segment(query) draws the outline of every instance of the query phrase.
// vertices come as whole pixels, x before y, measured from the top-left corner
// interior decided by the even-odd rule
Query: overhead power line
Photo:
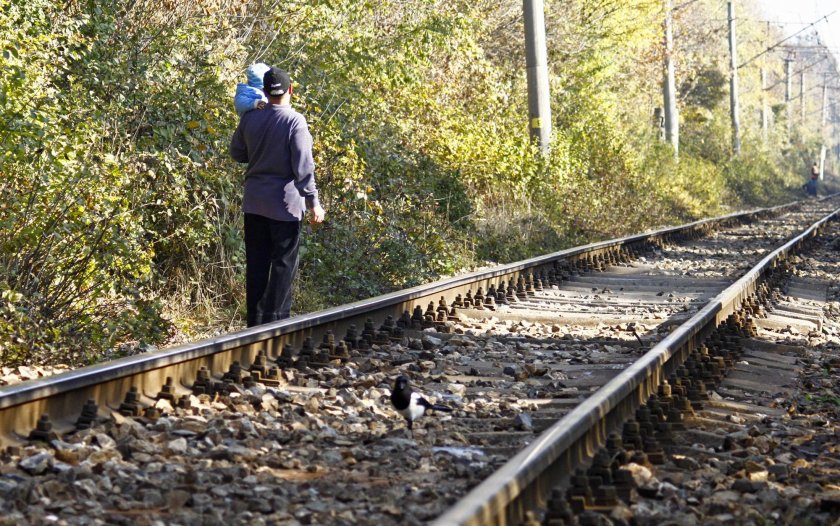
[[[738,66],[739,69],[747,65],[756,59],[778,47],[783,43],[807,30],[823,20],[827,21],[829,16],[831,16],[838,12],[836,10],[823,16],[806,26],[802,29],[770,46],[768,48],[754,56],[745,62]]]
[[[823,55],[820,59],[810,63],[804,66],[791,74],[792,77],[800,74],[820,64],[827,59],[827,55]],[[787,79],[783,79],[776,82],[770,86],[766,87],[765,90],[769,90],[777,86],[777,85],[786,83]]]

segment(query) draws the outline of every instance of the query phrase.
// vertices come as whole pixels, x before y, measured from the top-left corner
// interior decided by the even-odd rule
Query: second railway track
[[[243,524],[417,524],[440,517],[441,524],[517,521],[529,505],[547,497],[549,486],[514,494],[507,484],[543,479],[524,462],[512,468],[508,460],[550,438],[558,420],[583,410],[597,392],[641,358],[774,249],[838,207],[834,199],[761,212],[758,217],[736,216],[684,228],[594,245],[309,316],[207,342],[128,359],[0,390],[0,425],[7,448],[0,476],[1,511],[19,522],[40,523],[54,517],[70,524],[116,523]],[[407,374],[418,389],[455,410],[450,416],[426,416],[409,432],[387,401],[388,390],[398,374]],[[614,421],[578,438],[592,451]],[[584,460],[581,448],[567,458],[555,451],[556,472]],[[455,502],[488,476],[479,488],[505,493]],[[88,398],[92,404],[80,430],[72,430]],[[516,468],[521,470],[505,483],[500,478]],[[49,445],[25,441],[30,436]],[[652,379],[643,389],[656,390]]]

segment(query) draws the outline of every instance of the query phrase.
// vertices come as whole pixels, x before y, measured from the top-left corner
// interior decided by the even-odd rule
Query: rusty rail
[[[318,342],[328,330],[338,334],[353,324],[361,328],[367,318],[381,319],[387,316],[398,318],[406,311],[411,312],[443,297],[450,303],[454,296],[503,280],[515,279],[524,274],[550,268],[557,262],[588,258],[618,250],[641,247],[654,243],[701,235],[721,225],[746,222],[778,213],[797,204],[791,203],[781,206],[728,215],[637,235],[582,246],[389,294],[197,342],[125,358],[11,386],[0,389],[0,444],[17,443],[36,427],[41,415],[48,414],[55,431],[71,430],[86,400],[96,401],[101,416],[119,407],[129,389],[136,387],[141,403],[151,405],[169,377],[177,394],[188,393],[202,366],[213,372],[226,371],[235,360],[247,367],[262,350],[268,357],[278,357],[286,343],[299,348],[307,336]]]

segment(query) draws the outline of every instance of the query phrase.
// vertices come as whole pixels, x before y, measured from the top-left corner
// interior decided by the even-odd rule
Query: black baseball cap
[[[291,81],[289,76],[285,71],[275,67],[271,67],[263,76],[263,86],[265,91],[272,96],[282,96],[288,91],[291,85]]]

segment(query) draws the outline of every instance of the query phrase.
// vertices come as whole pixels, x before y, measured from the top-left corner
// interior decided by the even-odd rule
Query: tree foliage
[[[318,181],[329,222],[305,233],[295,309],[310,310],[413,285],[489,261],[506,261],[714,213],[736,206],[779,201],[819,139],[803,125],[789,132],[780,117],[764,143],[751,116],[746,121],[745,155],[733,160],[729,144],[726,48],[716,1],[693,2],[675,18],[684,156],[677,163],[652,122],[653,109],[661,105],[663,4],[653,0],[546,1],[554,137],[550,155],[542,156],[529,141],[521,8],[518,3],[410,0],[273,0],[243,3],[230,0],[94,1],[0,0],[0,165],[5,199],[0,208],[0,364],[65,361],[84,363],[128,349],[241,325],[244,274],[240,197],[243,168],[227,158],[228,139],[237,122],[231,97],[248,64],[261,60],[287,69],[296,83],[294,106],[306,116],[314,136]],[[762,103],[754,70],[744,72],[744,111],[755,114]],[[744,22],[744,55],[761,48],[761,29]]]

